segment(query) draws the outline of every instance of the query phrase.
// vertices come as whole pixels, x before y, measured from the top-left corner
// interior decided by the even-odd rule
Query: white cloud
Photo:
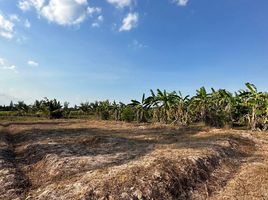
[[[15,65],[12,65],[8,64],[6,60],[2,58],[0,58],[0,69],[13,71],[14,73],[18,73],[17,68]]]
[[[18,6],[22,11],[26,11],[31,9],[32,6],[31,1],[24,0],[26,1],[19,1]]]
[[[105,18],[101,15],[99,16],[98,16],[96,20],[94,20],[96,21],[92,23],[92,27],[96,28],[100,27],[100,24],[103,23],[104,19]]]
[[[92,27],[96,28],[100,27],[100,24],[96,22],[93,22],[92,25]]]
[[[15,14],[11,14],[10,16],[9,14],[9,18],[12,22],[13,21],[19,22],[20,21],[19,17]]]
[[[118,8],[122,8],[126,7],[131,6],[132,2],[132,0],[107,0],[107,2],[114,5]]]
[[[42,16],[49,20],[49,21],[54,22],[60,25],[71,25],[78,24],[84,21],[87,15],[87,2],[80,2],[69,0],[66,1],[62,0],[51,0],[48,5],[44,6],[41,11]]]
[[[87,10],[88,14],[92,16],[94,14],[100,14],[102,11],[102,9],[98,7],[88,7]]]
[[[101,13],[101,8],[95,7],[89,7],[88,5],[88,1],[86,0],[51,0],[47,1],[43,0],[20,0],[18,6],[21,10],[26,11],[32,9],[30,8],[35,8],[38,14],[38,15],[43,17],[49,21],[60,25],[76,25],[81,23],[89,16],[90,16],[95,13]]]
[[[130,46],[134,49],[139,49],[149,47],[147,45],[143,44],[137,40],[135,38],[132,42],[132,44]]]
[[[130,13],[123,19],[122,24],[122,25],[119,30],[120,32],[123,31],[129,31],[133,28],[137,26],[138,21],[139,17],[138,13]]]
[[[36,62],[32,60],[30,60],[26,63],[29,65],[35,67],[39,66],[39,63]]]
[[[26,19],[24,25],[26,28],[30,28],[31,26],[31,24],[28,19]]]
[[[12,39],[13,37],[14,27],[14,23],[10,20],[6,19],[3,15],[0,14],[0,36],[1,36],[8,39]]]
[[[40,10],[43,5],[44,5],[45,1],[46,0],[20,0],[18,4],[18,7],[23,11],[27,11],[31,9],[33,7],[37,9],[38,10]]]
[[[173,2],[180,6],[186,6],[189,0],[173,0]]]
[[[101,14],[100,17],[99,15],[97,19],[99,19],[97,20],[103,22],[104,18]]]
[[[7,39],[12,39],[13,38],[13,34],[10,32],[0,31],[0,36]]]
[[[0,29],[2,29],[9,32],[12,32],[13,30],[14,25],[10,20],[6,19],[5,18],[4,16],[0,14]]]

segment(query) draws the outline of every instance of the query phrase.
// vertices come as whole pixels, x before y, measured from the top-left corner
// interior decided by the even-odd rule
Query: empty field
[[[266,132],[253,132],[238,130],[231,130],[212,129],[200,126],[193,126],[189,128],[179,128],[171,126],[161,125],[131,124],[120,122],[88,121],[83,120],[49,120],[45,121],[35,122],[2,123],[0,131],[0,199],[209,199],[268,199],[268,137]]]

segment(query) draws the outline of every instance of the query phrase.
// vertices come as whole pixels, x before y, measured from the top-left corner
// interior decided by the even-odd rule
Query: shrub
[[[54,119],[58,119],[63,118],[64,114],[63,110],[62,109],[58,109],[56,110],[55,110],[51,112],[50,113],[50,118]]]
[[[108,120],[110,115],[108,111],[101,111],[100,116],[102,120]]]
[[[128,107],[124,108],[124,109],[121,115],[122,120],[125,121],[130,122],[134,120],[135,116],[135,114],[132,108],[131,107]]]

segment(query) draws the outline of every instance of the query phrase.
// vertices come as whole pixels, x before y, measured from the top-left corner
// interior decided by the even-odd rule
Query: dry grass
[[[244,131],[211,129],[203,127],[180,128],[162,125],[130,124],[119,122],[71,120],[65,121],[20,122],[5,123],[0,131],[0,199],[150,199],[232,199],[236,198],[241,199],[268,199],[268,177],[268,137],[263,133],[252,133]]]

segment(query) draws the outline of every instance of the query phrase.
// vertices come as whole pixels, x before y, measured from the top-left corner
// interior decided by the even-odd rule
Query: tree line
[[[12,101],[9,106],[0,106],[0,110],[4,111],[8,111],[13,115],[23,116],[28,115],[39,117],[58,118],[74,118],[82,116],[92,116],[97,119],[108,120],[128,121],[129,122],[134,121],[147,123],[154,122],[187,126],[192,123],[203,122],[207,125],[216,127],[233,126],[245,126],[252,130],[268,130],[268,93],[258,91],[255,85],[250,83],[245,83],[246,88],[233,93],[223,89],[216,90],[212,88],[209,93],[204,86],[197,90],[195,95],[191,97],[189,95],[183,96],[181,92],[172,91],[172,92],[163,91],[158,89],[156,91],[150,90],[150,94],[147,98],[143,93],[141,100],[133,100],[128,104],[113,102],[106,100],[107,101],[86,102],[70,107],[68,102],[62,103],[55,99],[51,100],[47,98],[40,100],[36,100],[33,104],[27,105],[22,100],[13,105]]]

